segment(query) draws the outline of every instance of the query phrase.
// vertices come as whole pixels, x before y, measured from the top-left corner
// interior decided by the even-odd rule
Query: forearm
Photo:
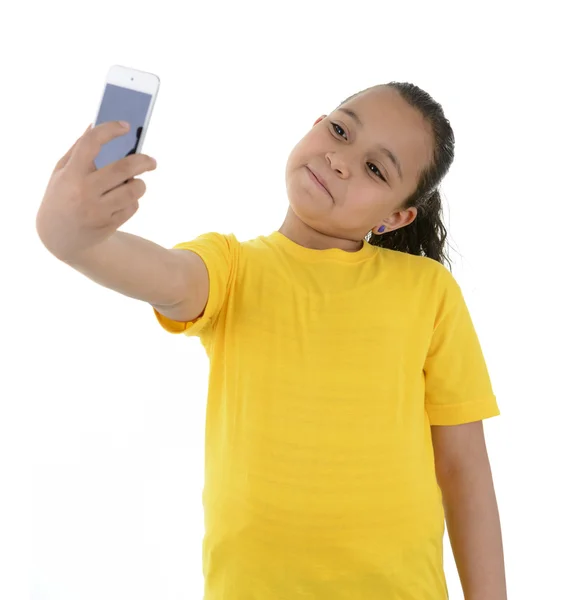
[[[129,297],[144,301],[156,306],[169,306],[181,301],[183,268],[182,260],[179,254],[143,238],[127,233],[117,231],[105,241],[89,249],[79,256],[63,261],[95,282]]]
[[[448,533],[462,586],[465,600],[507,600],[502,536],[499,515],[489,461],[487,460],[456,472],[440,473],[438,479],[442,492]]]

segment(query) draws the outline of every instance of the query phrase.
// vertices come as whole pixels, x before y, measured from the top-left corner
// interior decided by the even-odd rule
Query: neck
[[[310,249],[322,250],[336,248],[349,252],[358,252],[363,246],[363,241],[359,241],[347,239],[326,234],[311,227],[298,218],[289,206],[286,217],[282,225],[278,231],[286,237],[297,244]]]

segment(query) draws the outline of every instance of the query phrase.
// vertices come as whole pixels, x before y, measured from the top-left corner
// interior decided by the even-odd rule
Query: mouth
[[[311,179],[319,188],[325,192],[332,198],[331,194],[328,189],[324,180],[308,166],[306,166],[307,169]]]

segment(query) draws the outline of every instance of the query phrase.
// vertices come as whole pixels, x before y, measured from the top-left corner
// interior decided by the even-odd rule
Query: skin
[[[499,512],[489,458],[487,453],[482,420],[461,425],[431,427],[438,483],[442,493],[447,529],[465,600],[507,600],[507,589],[502,535]]]
[[[357,251],[362,248],[365,236],[372,230],[376,233],[381,225],[386,225],[385,233],[410,224],[416,218],[417,208],[402,209],[401,205],[416,188],[421,173],[430,163],[433,149],[431,128],[419,112],[408,104],[394,89],[379,87],[353,98],[328,116],[321,116],[310,130],[291,152],[286,167],[286,182],[289,201],[289,209],[280,232],[296,243],[314,249],[340,248],[346,251]],[[387,148],[398,158],[402,173],[402,180],[386,154],[376,149],[377,144]],[[325,182],[331,196],[314,183],[308,169],[316,172]],[[362,123],[362,127],[341,109],[349,109],[356,112]]]

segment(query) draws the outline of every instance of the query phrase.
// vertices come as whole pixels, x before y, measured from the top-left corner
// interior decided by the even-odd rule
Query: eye
[[[370,166],[370,170],[384,181],[386,182],[386,180],[384,176],[383,176],[381,172],[376,165],[375,165],[371,163],[366,163]],[[375,169],[374,171],[372,170]]]
[[[334,123],[332,123],[332,126],[334,130],[339,136],[344,137],[344,139],[347,139],[346,136],[345,132],[342,127],[338,124]]]

